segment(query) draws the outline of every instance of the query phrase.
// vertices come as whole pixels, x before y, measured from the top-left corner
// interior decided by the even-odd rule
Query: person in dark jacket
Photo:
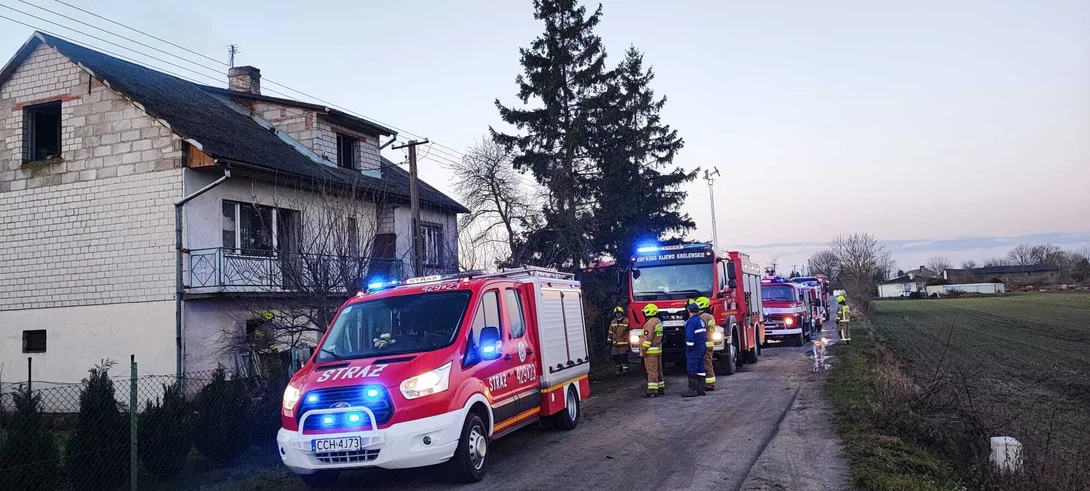
[[[682,394],[682,397],[705,396],[705,382],[706,374],[704,360],[707,338],[707,324],[699,314],[701,310],[694,300],[687,305],[690,316],[685,325],[686,363],[688,378],[688,391]]]

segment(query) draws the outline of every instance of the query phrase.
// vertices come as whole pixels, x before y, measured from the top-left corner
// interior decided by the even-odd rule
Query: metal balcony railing
[[[325,255],[265,250],[240,250],[218,247],[190,250],[186,256],[187,269],[183,275],[184,285],[188,292],[203,293],[222,291],[279,291],[286,292],[296,290],[350,291],[358,289],[368,280],[373,278],[396,279],[403,277],[404,268],[402,260],[338,255]]]

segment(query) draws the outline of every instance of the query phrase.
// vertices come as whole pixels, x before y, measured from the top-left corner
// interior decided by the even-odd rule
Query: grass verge
[[[881,371],[888,355],[880,355],[871,335],[857,325],[851,346],[836,346],[836,355],[841,363],[828,379],[827,390],[836,412],[836,432],[844,444],[845,452],[851,464],[852,482],[861,490],[949,490],[964,489],[957,478],[954,463],[923,445],[906,440],[884,429],[882,406],[876,396]]]

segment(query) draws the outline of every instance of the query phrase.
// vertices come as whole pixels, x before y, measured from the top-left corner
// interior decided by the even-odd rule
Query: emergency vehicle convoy
[[[794,283],[805,285],[814,289],[816,294],[817,318],[821,320],[820,322],[831,319],[832,310],[829,301],[830,286],[824,274],[810,277],[800,277],[792,278],[790,281]]]
[[[645,321],[644,308],[650,304],[657,306],[663,329],[662,355],[664,362],[685,363],[684,323],[687,319],[686,304],[691,299],[706,297],[711,300],[711,311],[718,329],[712,334],[716,374],[731,375],[744,363],[757,363],[764,338],[764,328],[761,320],[762,304],[760,284],[761,280],[760,268],[745,254],[735,251],[722,255],[705,243],[667,246],[653,245],[638,247],[630,262],[628,280],[630,340],[631,350],[630,361],[637,362]]]
[[[487,467],[490,441],[546,417],[562,429],[571,430],[578,424],[581,401],[589,396],[590,353],[585,334],[580,284],[572,275],[542,268],[525,267],[494,274],[477,273],[416,278],[400,282],[375,281],[341,308],[311,358],[291,380],[283,395],[282,424],[277,440],[283,462],[310,486],[333,485],[340,470],[365,467],[408,468],[445,463],[456,478],[467,483],[481,480]]]
[[[763,314],[766,327],[765,332],[766,338],[790,341],[794,346],[801,346],[806,341],[810,340],[816,329],[816,319],[810,300],[810,287],[785,281],[782,277],[770,276],[762,279]]]

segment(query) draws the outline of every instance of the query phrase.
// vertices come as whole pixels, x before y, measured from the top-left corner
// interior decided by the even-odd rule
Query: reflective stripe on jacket
[[[710,349],[714,348],[714,344],[713,335],[716,331],[716,324],[714,318],[714,316],[706,312],[699,315],[705,322],[707,326],[707,339],[705,344],[706,348]]]
[[[838,322],[849,322],[851,317],[850,308],[848,305],[842,305],[838,310]]]
[[[615,346],[628,346],[629,344],[628,336],[629,332],[629,325],[627,319],[615,320],[610,324],[609,338],[612,342],[611,344]]]
[[[641,353],[650,354],[661,354],[662,350],[663,328],[661,320],[655,317],[648,318],[643,327],[643,340],[641,346]]]

